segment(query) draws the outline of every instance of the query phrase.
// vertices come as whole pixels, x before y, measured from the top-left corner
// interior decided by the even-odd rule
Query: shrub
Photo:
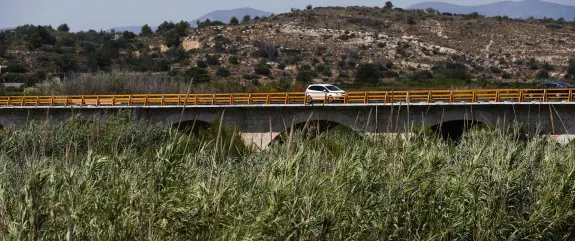
[[[315,71],[309,70],[301,70],[303,71],[299,71],[296,77],[296,81],[298,82],[307,84],[312,82],[313,78],[315,78],[317,75]]]
[[[236,56],[231,56],[229,59],[229,63],[232,64],[236,65],[240,63],[239,60],[240,59]]]
[[[546,62],[540,67],[544,70],[551,71],[555,70],[554,66],[547,62]]]
[[[259,75],[262,75],[267,76],[271,73],[270,69],[265,63],[261,62],[262,63],[257,64],[254,68],[255,73]]]
[[[366,83],[375,84],[379,82],[383,76],[382,73],[382,69],[380,65],[373,64],[369,63],[364,63],[359,65],[356,71],[355,76],[355,81],[359,83]]]
[[[536,74],[536,78],[540,80],[550,79],[550,75],[548,71],[546,70],[542,70],[540,71]]]
[[[432,69],[434,73],[435,76],[438,77],[445,79],[452,80],[469,80],[471,79],[471,75],[469,74],[468,69],[464,64],[453,62],[444,62],[434,66]]]
[[[16,63],[11,63],[13,64],[8,64],[6,68],[3,69],[3,72],[10,73],[27,73],[28,71],[22,64]]]
[[[197,67],[195,67],[186,71],[184,76],[185,76],[187,80],[191,80],[195,83],[203,83],[210,82],[210,77],[206,69],[201,68]]]
[[[215,66],[220,65],[219,56],[213,55],[206,55],[206,63],[211,66]]]
[[[216,75],[220,77],[227,77],[231,75],[230,69],[229,71],[227,68],[223,67],[219,67],[216,72]]]
[[[568,68],[567,70],[568,74],[575,75],[575,59],[570,59],[569,62]]]

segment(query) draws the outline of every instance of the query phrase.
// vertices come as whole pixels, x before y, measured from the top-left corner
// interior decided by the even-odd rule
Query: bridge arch
[[[291,134],[298,134],[302,135],[306,139],[314,139],[323,134],[339,128],[344,131],[349,132],[360,133],[357,129],[343,123],[337,121],[321,119],[315,119],[311,120],[307,120],[303,122],[299,122],[292,125],[286,128],[274,137],[274,138],[269,145],[279,144],[283,143],[289,139]]]
[[[506,121],[500,119],[500,117],[489,112],[478,110],[473,110],[473,108],[467,108],[463,109],[450,110],[444,109],[441,111],[436,111],[431,115],[427,116],[423,121],[423,124],[428,127],[434,132],[438,134],[445,140],[459,141],[465,131],[478,127],[485,127],[494,128]]]

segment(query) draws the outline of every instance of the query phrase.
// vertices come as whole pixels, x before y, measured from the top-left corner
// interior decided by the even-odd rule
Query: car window
[[[327,86],[324,88],[326,88],[331,91],[340,91],[342,90],[335,86]]]
[[[323,87],[319,86],[312,86],[308,89],[310,90],[315,91],[323,91]]]

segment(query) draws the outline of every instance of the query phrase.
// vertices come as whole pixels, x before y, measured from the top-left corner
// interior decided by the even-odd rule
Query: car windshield
[[[330,91],[340,91],[342,90],[335,86],[325,86],[325,88],[326,88]]]
[[[568,88],[568,87],[572,87],[572,85],[565,83],[556,83],[557,87]]]

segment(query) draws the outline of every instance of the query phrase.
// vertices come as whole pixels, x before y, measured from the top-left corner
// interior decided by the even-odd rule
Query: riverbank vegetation
[[[264,240],[381,240],[496,240],[519,239],[542,240],[573,239],[575,216],[575,149],[573,145],[562,146],[544,137],[523,138],[484,128],[470,131],[464,135],[458,145],[448,144],[432,133],[423,131],[416,135],[404,138],[391,136],[367,137],[337,128],[309,140],[303,133],[296,133],[262,151],[255,151],[243,145],[237,133],[214,125],[208,129],[190,134],[168,127],[131,120],[128,116],[117,116],[101,122],[89,122],[76,119],[64,124],[32,124],[21,130],[7,129],[0,133],[0,238],[7,240],[21,239],[74,240],[234,240],[241,239]]]

